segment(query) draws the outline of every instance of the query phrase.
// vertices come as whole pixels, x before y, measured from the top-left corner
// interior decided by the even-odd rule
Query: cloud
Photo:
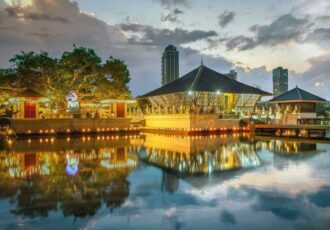
[[[5,10],[10,17],[12,17],[24,20],[41,20],[59,22],[64,23],[68,23],[69,21],[65,17],[57,16],[53,16],[50,12],[49,14],[36,12],[29,12],[29,8],[22,8],[18,6],[14,6],[12,7],[7,7]]]
[[[171,11],[167,14],[162,16],[161,19],[161,21],[175,23],[180,23],[180,20],[178,19],[178,15],[185,13],[177,8],[175,8],[175,9]]]
[[[316,16],[329,15],[330,13],[330,2],[327,0],[296,0],[295,4],[293,6],[292,13],[296,15],[303,15]]]
[[[316,44],[320,46],[324,46],[327,50],[329,48],[330,40],[330,28],[318,28],[316,29],[306,37],[305,41],[307,42],[311,42]]]
[[[158,0],[164,8],[168,9],[172,9],[175,6],[187,6],[189,5],[189,1],[187,0]]]
[[[229,23],[233,21],[236,15],[235,12],[230,11],[226,11],[224,12],[218,16],[218,17],[219,22],[218,20],[219,25],[223,28],[226,27]]]
[[[237,49],[241,51],[252,49],[256,47],[261,45],[266,46],[273,46],[281,44],[285,44],[292,41],[297,41],[301,40],[303,36],[311,25],[307,19],[302,19],[296,18],[291,15],[282,15],[271,23],[267,25],[258,26],[254,26],[249,30],[254,30],[255,34],[253,38],[242,36],[237,36],[232,38],[228,40],[226,46],[228,50]]]
[[[121,31],[126,32],[130,32],[135,33],[128,36],[128,41],[133,44],[136,44],[152,46],[160,46],[162,47],[172,43],[179,45],[194,42],[218,35],[215,31],[209,31],[195,30],[189,31],[181,28],[177,28],[173,30],[167,29],[161,29],[155,28],[151,26],[131,23],[125,23],[118,26]]]
[[[180,55],[181,73],[185,73],[198,65],[202,57],[198,51],[180,47],[180,45],[205,39],[216,35],[216,31],[211,31],[176,29],[172,30],[155,28],[151,26],[137,24],[127,23],[119,25],[108,24],[92,15],[82,12],[79,7],[78,3],[67,0],[34,0],[32,6],[19,8],[10,15],[7,10],[8,5],[3,5],[0,9],[0,68],[7,67],[11,65],[8,60],[16,54],[22,51],[46,51],[52,56],[59,57],[64,51],[73,49],[73,44],[93,48],[103,59],[107,58],[111,55],[124,60],[128,65],[131,75],[130,88],[135,96],[146,92],[159,86],[161,81],[161,73],[160,60],[163,49],[170,43],[174,43],[179,46]],[[210,58],[210,62],[215,63],[219,66],[231,66],[223,59],[216,59]],[[177,9],[174,13],[181,14]],[[141,84],[141,82],[148,82],[148,84]]]
[[[242,51],[254,48],[257,45],[255,41],[251,38],[243,36],[237,36],[227,41],[226,44],[227,49],[230,50],[237,48],[238,50]]]
[[[226,44],[233,49],[237,48],[246,49],[252,46],[256,46],[256,38],[239,37],[229,42],[229,38],[219,38],[217,31],[191,30],[183,28],[170,29],[158,28],[152,26],[127,22],[115,25],[101,20],[90,14],[85,13],[80,10],[78,3],[67,0],[34,0],[32,6],[16,9],[11,16],[7,11],[8,5],[0,4],[0,68],[10,66],[9,59],[21,51],[47,51],[52,56],[59,57],[64,51],[73,49],[73,44],[92,48],[104,59],[111,55],[124,60],[128,65],[131,75],[130,88],[135,96],[146,92],[160,86],[161,82],[161,70],[160,61],[163,50],[168,44],[172,43],[178,47],[180,60],[180,76],[196,68],[203,58],[204,64],[220,72],[227,72],[234,67],[233,63],[220,55],[216,56],[207,55],[196,49],[188,48],[186,44],[198,41],[212,41]],[[325,90],[330,86],[329,77],[330,55],[324,55],[308,60],[311,68],[303,74],[290,75],[290,81],[312,91],[324,97],[329,93]],[[271,73],[264,67],[248,70],[241,68],[236,68],[240,80],[246,83],[260,85],[263,89],[271,91]],[[187,0],[173,3],[177,6],[190,3]],[[320,35],[310,35],[309,39],[316,41]],[[257,34],[263,25],[258,25]],[[318,81],[323,87],[316,87]],[[314,34],[321,34],[319,30]]]

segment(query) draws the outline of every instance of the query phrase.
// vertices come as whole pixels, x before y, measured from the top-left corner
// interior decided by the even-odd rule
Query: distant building
[[[273,70],[273,96],[276,97],[288,91],[288,69],[284,69],[281,67],[279,67]]]
[[[227,77],[233,80],[237,81],[237,72],[234,70],[230,70],[230,72],[225,74]]]
[[[170,45],[165,48],[165,50],[162,56],[162,70],[161,68],[162,74],[162,85],[165,85],[179,78],[179,53],[177,49],[177,48],[172,45]]]

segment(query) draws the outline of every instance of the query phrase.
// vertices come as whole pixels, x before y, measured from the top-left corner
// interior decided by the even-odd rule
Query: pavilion
[[[270,100],[269,103],[275,111],[275,123],[293,124],[297,124],[299,120],[309,119],[313,119],[317,118],[317,113],[316,108],[317,104],[326,102],[326,100],[318,96],[308,92],[302,89],[297,86],[297,87]]]
[[[227,127],[232,127],[233,124],[221,124],[217,121],[226,119],[237,120],[244,116],[249,117],[254,110],[256,103],[260,100],[262,96],[269,96],[271,94],[255,87],[250,86],[230,78],[207,67],[202,64],[199,67],[190,72],[178,79],[157,89],[138,97],[140,106],[144,113],[147,128],[166,128],[201,129]]]
[[[34,118],[38,118],[40,117],[40,113],[41,113],[45,114],[46,110],[48,111],[48,101],[49,101],[48,97],[32,89],[28,88],[13,96],[9,101],[13,104],[13,107],[14,117],[20,119],[24,118],[25,119]]]

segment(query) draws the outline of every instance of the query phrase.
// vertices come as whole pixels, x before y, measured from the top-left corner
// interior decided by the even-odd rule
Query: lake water
[[[102,136],[94,137],[26,139],[0,143],[0,229],[185,229],[330,229],[330,144],[309,140],[258,138],[243,134],[192,137],[145,134],[137,136]]]

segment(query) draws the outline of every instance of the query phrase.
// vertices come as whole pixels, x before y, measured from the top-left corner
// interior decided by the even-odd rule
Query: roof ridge
[[[301,93],[300,94],[300,90],[297,86],[296,89],[298,94],[298,98],[300,98],[302,100],[303,99]]]
[[[193,82],[192,83],[190,88],[193,89],[193,87],[194,87],[196,83],[199,79],[201,75],[201,73],[204,67],[202,64],[199,68],[199,69]]]

